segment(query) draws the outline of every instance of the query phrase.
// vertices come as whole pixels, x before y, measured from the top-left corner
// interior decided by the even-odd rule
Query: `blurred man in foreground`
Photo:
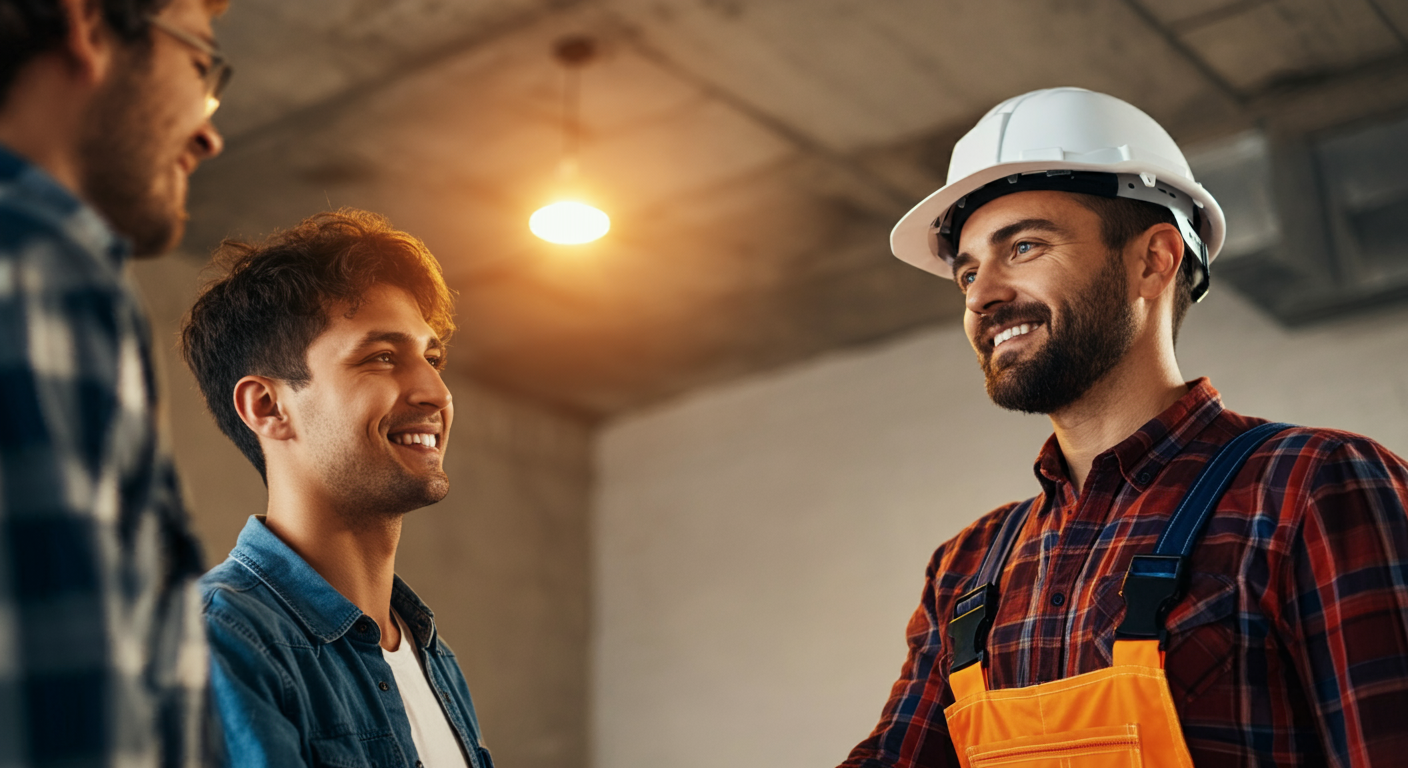
[[[194,582],[201,570],[199,547],[189,531],[174,472],[155,426],[156,395],[145,318],[124,271],[127,258],[159,255],[171,249],[183,233],[188,174],[222,148],[209,119],[229,72],[211,36],[211,17],[223,8],[222,0],[0,0],[0,649],[0,765],[169,766],[201,764],[206,750],[207,657]]]
[[[955,146],[947,185],[917,206],[893,231],[895,255],[956,283],[966,302],[965,327],[994,402],[1005,409],[1048,415],[1054,430],[1033,465],[1042,493],[987,514],[937,550],[929,564],[923,600],[908,623],[909,654],[874,732],[851,752],[846,767],[1000,766],[1355,766],[1402,765],[1408,751],[1408,658],[1408,463],[1359,434],[1265,422],[1227,410],[1208,379],[1183,380],[1173,346],[1185,311],[1208,290],[1210,265],[1224,239],[1224,219],[1215,199],[1194,179],[1180,149],[1152,118],[1122,100],[1081,89],[1055,88],[1018,96],[995,107]]]
[[[452,321],[451,297],[439,265],[421,242],[370,213],[346,210],[318,215],[257,245],[226,243],[216,260],[227,272],[202,293],[183,328],[184,351],[216,422],[265,478],[269,496],[265,515],[251,516],[229,558],[201,580],[213,657],[213,683],[231,764],[249,768],[313,765],[491,766],[465,680],[453,654],[438,634],[432,612],[393,572],[405,514],[443,499],[450,486],[442,465],[453,416],[452,397],[441,378]]]

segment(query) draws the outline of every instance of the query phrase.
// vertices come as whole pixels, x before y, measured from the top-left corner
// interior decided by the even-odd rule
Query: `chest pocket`
[[[1193,573],[1187,591],[1164,620],[1168,638],[1165,671],[1173,700],[1180,705],[1193,702],[1230,673],[1235,655],[1236,636],[1233,618],[1237,604],[1237,585],[1225,576],[1215,574]],[[1115,629],[1123,619],[1126,608],[1120,591],[1124,578],[1122,573],[1105,577],[1097,588],[1096,602],[1099,625],[1096,647],[1102,664],[1111,664]]]
[[[382,735],[360,736],[355,734],[310,740],[310,749],[312,753],[313,765],[322,768],[391,768],[405,764],[401,751],[392,734],[388,733]]]

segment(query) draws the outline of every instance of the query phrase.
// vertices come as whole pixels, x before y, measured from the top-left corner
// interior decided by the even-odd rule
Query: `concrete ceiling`
[[[1408,106],[1408,0],[887,0],[235,0],[216,30],[238,71],[217,120],[228,149],[194,176],[188,253],[204,254],[224,236],[258,237],[324,208],[348,205],[378,211],[427,242],[460,296],[452,364],[477,379],[591,418],[605,417],[711,383],[960,316],[961,306],[954,288],[888,256],[888,229],[911,204],[941,185],[953,141],[998,100],[1042,86],[1077,85],[1113,93],[1144,108],[1182,141],[1194,143],[1255,125],[1318,127]],[[583,174],[614,226],[607,238],[589,246],[550,246],[529,235],[526,218],[550,195],[561,148],[562,70],[549,54],[554,40],[577,32],[595,36],[604,54],[582,73]]]

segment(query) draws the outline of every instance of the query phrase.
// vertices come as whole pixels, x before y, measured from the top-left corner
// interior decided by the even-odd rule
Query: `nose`
[[[418,407],[439,411],[448,408],[452,401],[452,395],[446,386],[440,372],[427,361],[417,366],[412,390],[408,394],[412,404]]]
[[[972,282],[967,287],[965,294],[965,304],[968,311],[979,314],[988,312],[1003,303],[1014,301],[1016,297],[1015,291],[1002,273],[1000,265],[994,264],[977,271]]]
[[[204,160],[212,158],[220,154],[223,150],[224,142],[222,137],[208,117],[200,126],[191,138],[191,150],[198,160]]]

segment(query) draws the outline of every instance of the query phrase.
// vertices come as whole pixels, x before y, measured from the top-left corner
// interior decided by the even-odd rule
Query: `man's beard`
[[[159,255],[174,247],[183,234],[186,217],[184,194],[175,189],[166,189],[160,184],[163,174],[171,173],[181,147],[167,147],[173,140],[171,127],[159,124],[161,111],[147,82],[151,64],[149,50],[136,47],[119,52],[111,79],[96,95],[85,116],[85,126],[80,145],[83,194],[117,231],[131,240],[136,257]]]
[[[1132,345],[1136,329],[1134,310],[1126,297],[1127,279],[1121,254],[1113,251],[1101,270],[1073,302],[1062,302],[1059,326],[1053,324],[1050,307],[1035,303],[1003,306],[986,317],[978,333],[1017,321],[1036,321],[1047,329],[1047,343],[1029,353],[1028,359],[999,367],[993,364],[997,352],[987,348],[978,356],[985,374],[987,392],[994,403],[1006,409],[1039,414],[1049,414],[1060,410],[1080,399],[1122,359]]]

